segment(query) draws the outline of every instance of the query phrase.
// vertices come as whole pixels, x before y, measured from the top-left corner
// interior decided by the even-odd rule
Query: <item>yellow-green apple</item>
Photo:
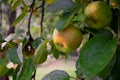
[[[53,32],[53,41],[57,49],[62,52],[66,53],[70,53],[75,51],[80,45],[82,41],[82,34],[80,30],[76,27],[72,25],[68,25],[66,28],[61,31],[58,31],[56,28]]]
[[[107,2],[101,1],[95,1],[90,3],[85,7],[84,12],[85,16],[86,14],[86,20],[85,20],[88,26],[89,26],[95,29],[102,29],[110,24],[112,17],[112,12],[110,8],[106,3]]]

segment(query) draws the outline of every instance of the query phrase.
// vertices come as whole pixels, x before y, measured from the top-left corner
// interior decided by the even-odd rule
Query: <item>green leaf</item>
[[[54,45],[53,52],[53,57],[54,55],[55,59],[58,59],[60,55],[60,53],[56,48]]]
[[[2,34],[0,34],[0,38],[2,38]]]
[[[6,42],[4,39],[0,39],[0,43]]]
[[[29,59],[25,59],[23,65],[22,69],[20,73],[17,78],[17,80],[31,80],[34,70],[35,72],[35,67],[34,60],[33,59],[35,58],[27,58]]]
[[[28,36],[24,38],[22,42],[23,43],[23,47],[25,47],[27,44],[29,40]]]
[[[27,11],[23,11],[15,20],[12,25],[13,26],[14,26],[20,22],[27,14],[28,12]]]
[[[99,34],[97,34],[92,38],[84,45],[80,51],[80,54],[79,59],[78,59],[82,70],[86,76],[88,80],[89,79],[92,78],[94,76],[105,68],[109,63],[113,57],[116,50],[117,45],[117,41],[116,40],[112,40],[108,37],[105,35]]]
[[[17,52],[17,48],[13,48],[9,49],[6,53],[6,57],[14,63],[21,64],[21,62],[18,56]]]
[[[16,80],[17,76],[18,73],[20,69],[20,65],[18,65],[13,74],[13,80]]]
[[[0,43],[7,42],[2,38],[2,34],[0,34]]]
[[[25,0],[22,0],[23,9],[26,10],[30,9],[29,8],[29,6],[23,1]]]
[[[61,52],[57,50],[53,42],[53,40],[49,41],[49,42],[51,46],[51,50],[50,53],[52,53],[56,60],[57,58],[58,60],[60,53]]]
[[[38,48],[36,52],[35,61],[36,64],[40,64],[46,61],[48,53],[46,49],[46,45],[48,41],[49,40],[47,40],[43,42]]]
[[[56,27],[59,31],[64,29],[65,27],[69,25],[72,20],[74,16],[75,11],[72,12],[63,14],[62,17],[61,15],[55,25]]]
[[[74,17],[72,21],[75,21],[84,22],[86,18],[85,14],[81,13],[82,14],[79,14],[75,16]]]
[[[114,66],[116,59],[116,57],[113,57],[113,58],[110,62],[102,71],[97,74],[99,77],[105,79],[109,76],[110,76],[112,70]]]
[[[18,44],[14,42],[8,42],[8,47],[11,48],[17,48],[18,46]]]
[[[113,39],[113,33],[111,31],[107,30],[99,30],[97,34],[98,34],[102,35],[110,39]]]
[[[70,80],[70,76],[68,75],[69,74],[64,71],[60,70],[56,70],[54,71],[53,71],[49,73],[42,78],[42,80]]]
[[[11,9],[14,10],[18,7],[21,2],[21,0],[16,0],[13,5]]]
[[[56,2],[52,4],[47,6],[47,8],[46,8],[48,12],[55,13],[63,11],[63,12],[67,12],[71,11],[74,7],[75,5],[73,1],[71,0],[57,0]]]
[[[75,70],[77,77],[77,78],[81,79],[85,79],[85,76],[82,70],[81,69],[79,61],[77,59],[76,64],[76,72]]]
[[[120,80],[120,48],[118,48],[116,52],[116,58],[117,56],[116,61],[114,67],[111,73],[112,79],[113,80]]]
[[[74,18],[74,16],[77,11],[78,9],[79,11],[80,6],[78,5],[79,6],[74,6],[74,10],[73,8],[70,12],[64,13],[63,14],[59,16],[58,20],[57,20],[55,25],[56,27],[59,31],[64,29],[66,27],[71,23],[73,18]],[[65,1],[67,0],[63,0]]]
[[[0,58],[0,77],[6,74],[9,69],[6,67],[7,61],[7,59],[4,59]]]
[[[94,34],[99,31],[89,27],[86,27],[84,28],[85,34],[86,32],[89,33]]]
[[[14,70],[15,69],[11,68],[7,70],[9,71],[6,72],[6,75],[12,76],[14,72]]]
[[[36,38],[32,43],[32,47],[35,49],[40,45],[43,39],[42,35],[41,37]]]

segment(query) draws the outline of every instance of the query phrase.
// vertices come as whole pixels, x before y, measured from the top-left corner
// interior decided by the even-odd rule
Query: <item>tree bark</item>
[[[8,13],[9,23],[9,29],[6,36],[8,36],[10,34],[15,32],[15,26],[12,26],[12,24],[16,18],[16,10],[12,11],[9,9],[9,15]]]
[[[3,34],[1,33],[2,23],[2,1],[0,1],[0,34]],[[9,80],[8,76],[2,76],[1,78],[0,76],[0,80]],[[0,43],[0,47],[1,49],[1,45]]]
[[[9,29],[6,35],[7,36],[10,34],[15,32],[15,27],[14,26],[12,26],[12,24],[16,18],[16,10],[13,11],[11,11],[11,9],[10,9],[11,7],[9,6],[9,9],[8,9]],[[4,76],[0,77],[0,80],[9,80],[9,76],[4,75]],[[1,22],[0,28],[1,28],[2,22]],[[1,29],[0,29],[1,30]],[[1,32],[1,31],[0,32]]]

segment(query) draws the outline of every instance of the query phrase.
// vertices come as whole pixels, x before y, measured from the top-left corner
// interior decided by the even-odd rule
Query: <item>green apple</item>
[[[65,29],[61,30],[63,31],[58,31],[56,28],[53,32],[53,41],[57,49],[62,52],[66,53],[70,53],[75,51],[80,45],[82,41],[82,34],[80,30],[76,27],[72,25],[67,26]]]
[[[110,24],[112,17],[112,12],[110,8],[106,3],[107,2],[101,1],[95,1],[90,3],[85,7],[84,12],[85,16],[86,14],[86,21],[87,25],[95,29],[102,29]]]

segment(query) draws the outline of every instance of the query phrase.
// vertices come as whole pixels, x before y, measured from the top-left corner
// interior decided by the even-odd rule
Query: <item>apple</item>
[[[116,8],[120,6],[120,0],[109,0],[110,6],[114,8]]]
[[[86,14],[86,20],[85,21],[89,27],[91,27],[95,29],[102,29],[110,24],[112,17],[112,12],[110,8],[106,3],[107,2],[101,1],[95,1],[90,3],[85,7],[84,12],[85,16]]]
[[[56,29],[54,29],[53,34],[53,41],[55,45],[58,50],[64,53],[71,53],[75,51],[80,45],[82,41],[82,34],[80,30],[76,27],[72,25],[68,25],[66,28],[61,31],[59,31]]]

